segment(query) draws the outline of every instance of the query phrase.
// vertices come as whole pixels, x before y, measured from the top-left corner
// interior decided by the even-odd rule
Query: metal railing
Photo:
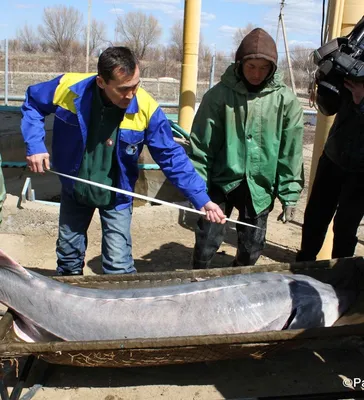
[[[161,108],[179,109],[179,104],[177,103],[166,103],[160,102],[162,103],[158,103]],[[7,96],[7,100],[10,101],[18,102],[22,102],[25,100],[25,96]],[[310,110],[304,109],[303,113],[305,114],[303,115],[317,115],[317,111],[315,110]],[[0,95],[0,100],[5,100],[5,96],[4,95]],[[10,107],[8,108],[12,107],[5,104],[5,106]]]

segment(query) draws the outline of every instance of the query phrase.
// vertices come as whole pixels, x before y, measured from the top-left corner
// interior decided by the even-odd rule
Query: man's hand
[[[45,173],[44,169],[50,169],[50,158],[49,153],[38,153],[40,154],[36,154],[29,156],[26,157],[27,162],[30,169],[30,171],[38,173]]]
[[[277,221],[281,221],[284,223],[293,221],[295,214],[296,209],[295,208],[294,206],[283,206],[283,210],[281,214],[278,216]]]
[[[360,104],[361,102],[364,98],[364,83],[362,82],[356,82],[346,79],[344,81],[344,85],[352,94],[353,100],[355,104]]]
[[[208,202],[199,210],[206,213],[205,217],[207,221],[224,224],[226,221],[225,219],[226,217],[220,207],[215,203],[211,201]]]

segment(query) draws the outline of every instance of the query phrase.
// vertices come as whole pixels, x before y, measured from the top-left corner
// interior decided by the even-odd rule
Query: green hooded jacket
[[[196,169],[205,180],[208,186],[215,185],[227,193],[234,189],[246,178],[249,187],[254,207],[257,214],[270,206],[277,196],[284,206],[294,206],[298,200],[304,184],[302,147],[303,135],[303,113],[301,105],[295,95],[283,82],[280,74],[276,73],[258,93],[249,92],[243,82],[235,73],[235,63],[224,72],[220,82],[208,91],[204,96],[195,117],[192,128],[190,157]]]

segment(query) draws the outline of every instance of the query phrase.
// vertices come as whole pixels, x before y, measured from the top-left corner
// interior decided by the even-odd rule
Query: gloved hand
[[[293,221],[295,214],[296,209],[295,206],[283,206],[283,210],[281,214],[278,216],[277,221],[281,221],[284,223]]]

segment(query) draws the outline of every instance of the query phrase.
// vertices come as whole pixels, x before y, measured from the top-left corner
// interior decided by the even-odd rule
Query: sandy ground
[[[308,349],[301,349],[282,354],[278,352],[266,355],[262,360],[247,359],[187,365],[123,369],[82,368],[61,366],[53,366],[45,386],[36,392],[34,399],[86,399],[90,400],[99,399],[109,400],[162,398],[173,399],[241,399],[259,396],[281,396],[289,394],[326,392],[346,390],[342,383],[344,377],[364,379],[364,363],[362,342],[353,345],[325,347],[318,352]],[[164,206],[135,206],[132,226],[133,252],[138,272],[185,269],[189,267],[194,241],[193,225],[196,219],[194,215]],[[55,247],[59,207],[35,202],[19,203],[19,196],[8,195],[4,209],[4,222],[0,229],[0,247],[23,265],[44,274],[53,275],[56,266]],[[257,264],[293,261],[300,242],[300,231],[306,197],[306,189],[299,205],[294,223],[284,224],[276,221],[280,208],[278,202],[269,219],[266,249]],[[85,274],[101,274],[100,255],[100,223],[96,214],[89,230],[89,245],[86,262]],[[229,224],[225,242],[213,262],[213,266],[225,266],[231,262],[236,250],[236,233],[233,225]],[[39,372],[45,366],[40,363],[36,367],[24,390],[25,394],[33,384],[40,383]],[[305,144],[306,174],[307,178],[312,150],[312,144]],[[356,255],[364,256],[364,237],[361,226]],[[7,184],[13,193],[16,186],[20,186],[19,176],[8,180]],[[7,379],[10,386],[14,383],[14,372],[10,372]]]

